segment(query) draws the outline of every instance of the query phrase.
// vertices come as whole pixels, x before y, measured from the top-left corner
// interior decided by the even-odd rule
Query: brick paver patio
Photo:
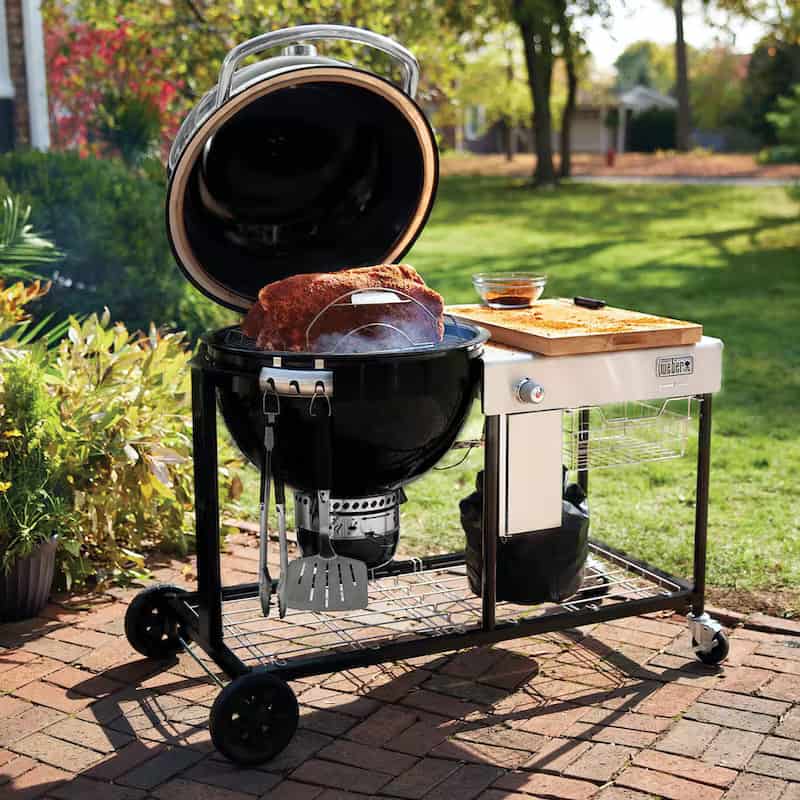
[[[262,769],[238,769],[218,757],[210,743],[206,716],[218,690],[186,655],[164,666],[142,659],[126,643],[121,624],[130,590],[113,595],[54,604],[35,620],[0,627],[0,797],[119,800],[160,797],[164,800],[326,800],[383,797],[434,800],[531,800],[535,798],[630,800],[659,797],[675,800],[800,800],[800,623],[757,616],[731,630],[731,656],[722,668],[703,667],[690,652],[685,620],[676,616],[651,616],[514,641],[497,646],[323,676],[293,683],[301,705],[300,730],[287,751]],[[223,571],[228,582],[252,579],[256,552],[251,535],[229,536]],[[187,583],[189,562],[171,562],[156,570],[161,579]]]

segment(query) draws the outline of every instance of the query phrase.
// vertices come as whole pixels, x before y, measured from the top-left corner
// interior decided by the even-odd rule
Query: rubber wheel
[[[162,660],[171,658],[182,649],[180,638],[187,639],[186,629],[175,616],[166,599],[168,595],[184,594],[186,590],[170,584],[157,584],[138,593],[128,607],[124,623],[125,633],[129,643],[136,651],[149,658]]]
[[[252,766],[268,761],[284,750],[293,737],[298,725],[299,711],[297,700],[293,691],[284,681],[270,674],[255,672],[236,678],[224,688],[216,698],[211,710],[209,727],[212,740],[218,751],[230,760],[240,765]]]
[[[729,640],[725,633],[720,631],[715,634],[712,641],[712,648],[709,652],[695,651],[697,658],[706,665],[716,665],[722,662],[729,654]],[[696,646],[696,641],[692,639],[693,646]]]

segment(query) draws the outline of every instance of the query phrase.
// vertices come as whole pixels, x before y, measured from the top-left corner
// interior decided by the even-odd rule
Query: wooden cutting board
[[[595,310],[575,305],[571,298],[538,300],[532,307],[523,309],[494,309],[478,304],[448,306],[444,311],[459,319],[475,323],[489,330],[492,341],[525,350],[551,356],[566,355],[694,344],[702,338],[702,325],[609,306]]]

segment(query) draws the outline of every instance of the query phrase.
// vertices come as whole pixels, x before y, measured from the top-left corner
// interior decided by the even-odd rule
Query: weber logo
[[[689,375],[693,374],[694,370],[694,357],[687,354],[686,356],[657,358],[656,365],[657,377],[662,378]]]

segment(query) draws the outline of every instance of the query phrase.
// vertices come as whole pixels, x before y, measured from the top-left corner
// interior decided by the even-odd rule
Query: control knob
[[[545,391],[543,387],[531,378],[525,377],[516,384],[516,395],[519,402],[536,404],[540,403],[544,400]]]

